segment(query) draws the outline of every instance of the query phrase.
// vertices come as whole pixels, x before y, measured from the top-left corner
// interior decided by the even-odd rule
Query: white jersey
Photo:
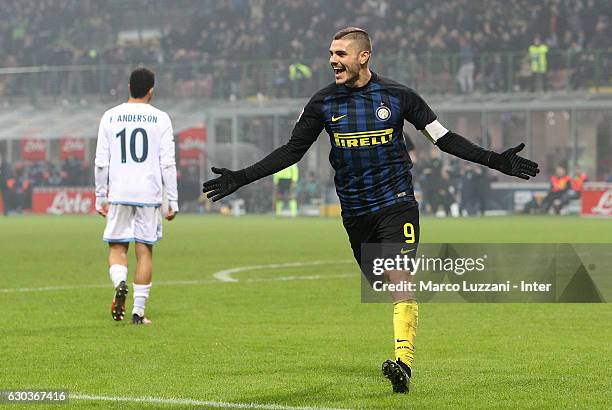
[[[108,167],[108,188],[96,183],[96,196],[108,195],[108,201],[112,204],[155,206],[162,205],[162,170],[171,167],[175,172],[175,150],[172,124],[168,114],[146,103],[123,103],[105,112],[99,126],[95,163],[96,167]],[[168,191],[168,200],[177,200],[177,193]],[[170,185],[176,192],[176,181]]]

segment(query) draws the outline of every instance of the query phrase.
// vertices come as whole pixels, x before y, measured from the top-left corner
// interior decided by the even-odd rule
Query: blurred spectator
[[[460,64],[457,76],[460,87],[461,94],[469,94],[473,92],[474,88],[474,72],[475,66],[473,53],[471,45],[468,39],[464,37],[459,37],[459,43],[460,49],[459,54]]]
[[[16,200],[17,202],[17,192],[16,194],[17,186],[17,180],[14,175],[10,175],[5,182],[4,199],[5,215],[9,215],[10,213],[14,212],[17,207]]]
[[[546,77],[548,68],[547,55],[549,50],[547,45],[541,43],[540,37],[537,33],[534,38],[533,43],[529,48],[529,53],[531,64],[532,86],[532,91],[546,91],[547,87],[547,82]]]
[[[450,167],[442,167],[441,178],[436,194],[436,201],[437,207],[433,208],[434,215],[438,215],[442,211],[444,216],[449,216],[458,215],[457,202],[456,196],[457,192],[457,188],[454,180],[454,176]],[[453,213],[453,206],[456,209]]]
[[[611,65],[612,65],[611,60],[612,42],[611,38],[612,34],[608,28],[608,24],[604,20],[600,20],[595,27],[595,33],[592,38],[589,49],[590,48],[598,51],[598,56],[601,60],[600,69],[595,73],[600,77],[595,80],[597,84],[601,80],[605,80],[609,79],[612,70]]]
[[[296,163],[286,168],[275,173],[273,176],[275,204],[275,213],[278,217],[283,215],[284,204],[288,204],[290,216],[295,217],[298,213],[298,203],[296,197],[296,188],[299,182],[299,169]]]
[[[460,215],[483,215],[486,209],[486,197],[488,190],[488,179],[483,167],[476,164],[468,163],[463,164],[461,183]]]
[[[304,88],[304,81],[312,78],[312,72],[311,68],[307,65],[299,62],[293,62],[289,67],[289,79],[295,92],[294,91],[294,95],[302,93]]]
[[[423,200],[421,206],[425,213],[436,215],[440,212],[448,216],[452,215],[451,206],[457,202],[455,196],[457,192],[456,185],[455,176],[452,168],[444,166],[440,156],[440,152],[437,147],[432,147],[429,160],[419,161],[421,169],[423,173],[420,177],[420,185],[423,195]]]
[[[321,192],[318,180],[314,172],[309,172],[306,179],[302,179],[298,185],[296,190],[296,194],[298,197],[298,202],[301,204],[312,204],[317,201],[321,199]]]
[[[32,187],[31,180],[27,172],[27,169],[23,167],[15,168],[15,175],[11,184],[13,204],[12,202],[13,209],[17,212],[23,212],[23,210],[31,208],[31,193]]]
[[[423,212],[429,214],[434,213],[438,207],[438,202],[436,193],[441,183],[440,179],[442,164],[438,150],[432,148],[429,158],[423,160],[419,160],[419,168],[421,173],[421,177],[419,183],[421,187],[423,198],[421,202],[421,207]]]
[[[488,64],[484,68],[484,82],[485,90],[488,91],[494,92],[506,89],[506,79],[504,71],[504,67],[501,54],[495,53]]]
[[[179,190],[179,199],[182,203],[178,207],[185,212],[194,212],[198,210],[198,199],[201,191],[199,170],[198,166],[190,165],[186,167],[179,168],[178,188]]]
[[[559,212],[568,205],[571,201],[575,200],[580,199],[582,191],[583,186],[587,179],[587,174],[578,167],[576,169],[576,175],[570,179],[570,187],[565,193],[562,197],[558,206]]]
[[[88,170],[86,164],[80,159],[72,157],[65,160],[61,165],[61,170],[56,170],[56,178],[59,177],[59,180],[56,179],[57,185],[74,186],[80,186],[87,185]]]
[[[549,192],[542,202],[541,207],[541,211],[544,213],[548,213],[551,207],[554,207],[555,213],[560,213],[561,208],[560,204],[562,199],[571,188],[571,178],[567,175],[566,170],[563,166],[556,166],[555,175],[551,176],[550,179],[551,186]]]
[[[0,155],[0,196],[2,199],[4,206],[3,212],[6,217],[9,207],[7,198],[8,190],[7,181],[11,176],[11,172],[8,162],[4,161],[2,155]]]

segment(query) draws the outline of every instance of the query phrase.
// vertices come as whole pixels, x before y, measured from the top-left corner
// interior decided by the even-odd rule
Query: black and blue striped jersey
[[[436,120],[436,116],[424,100],[412,89],[373,73],[370,80],[364,87],[353,88],[333,83],[314,94],[305,107],[296,124],[289,142],[255,165],[246,169],[248,179],[254,179],[272,173],[278,166],[298,161],[316,140],[324,128],[329,136],[331,145],[329,160],[335,171],[336,188],[344,216],[356,216],[376,211],[384,207],[401,202],[416,202],[413,191],[411,170],[412,163],[407,151],[402,132],[405,119],[419,130]]]

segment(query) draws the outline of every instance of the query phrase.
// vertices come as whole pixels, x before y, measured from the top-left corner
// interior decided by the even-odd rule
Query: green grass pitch
[[[390,305],[360,303],[358,271],[339,219],[274,219],[270,217],[223,218],[180,215],[175,222],[165,224],[164,240],[155,248],[153,288],[147,311],[154,324],[148,327],[112,322],[109,310],[112,292],[106,265],[106,245],[100,240],[104,221],[95,217],[13,217],[0,219],[0,389],[66,389],[82,398],[70,399],[70,408],[186,408],[248,403],[298,407],[366,408],[610,408],[612,404],[612,304],[421,304],[413,381],[409,395],[393,395],[387,381],[380,375],[380,364],[393,353]],[[422,242],[612,242],[612,220],[541,217],[445,219],[421,218]],[[237,267],[314,261],[330,262],[326,264],[255,269],[233,273],[238,282],[226,283],[214,279],[212,273]],[[111,402],[83,396],[171,399],[175,402],[131,401]]]

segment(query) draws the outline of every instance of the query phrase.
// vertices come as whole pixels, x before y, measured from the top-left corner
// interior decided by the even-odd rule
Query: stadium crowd
[[[1,67],[118,64],[183,64],[185,68],[176,68],[172,75],[180,82],[199,81],[202,87],[212,89],[211,96],[224,97],[231,95],[243,96],[257,87],[247,83],[257,69],[247,73],[239,63],[244,61],[277,60],[272,65],[274,85],[280,88],[294,80],[307,80],[323,65],[327,66],[324,58],[331,33],[339,27],[349,25],[363,26],[371,32],[378,55],[391,55],[403,61],[423,61],[422,55],[454,53],[458,59],[455,85],[463,92],[472,92],[474,76],[478,76],[484,88],[495,91],[506,86],[502,52],[526,53],[537,34],[548,48],[550,71],[557,66],[570,66],[577,72],[572,87],[584,86],[577,79],[595,71],[593,65],[598,64],[598,74],[607,81],[609,74],[609,54],[605,54],[604,61],[594,61],[593,55],[581,56],[583,49],[612,52],[611,11],[608,0],[519,0],[510,2],[503,0],[435,0],[344,0],[339,8],[324,0],[255,0],[207,1],[183,0],[171,2],[175,18],[184,24],[157,24],[156,13],[169,7],[169,1],[136,2],[132,5],[98,0],[7,0],[0,3],[0,54]],[[141,28],[157,30],[158,34],[144,42],[119,42],[119,33],[135,29],[132,17],[135,13],[143,14]],[[99,76],[81,79],[86,92]],[[518,72],[526,68],[519,62],[511,62],[512,68]],[[478,58],[481,53],[497,53],[486,61]]]
[[[73,158],[66,159],[60,163],[49,161],[32,162],[26,161],[21,161],[11,164],[3,160],[0,155],[0,192],[4,201],[4,213],[19,212],[31,208],[32,189],[36,187],[52,187],[57,186],[72,187],[90,186],[93,172],[88,162]]]
[[[268,58],[275,59],[320,57],[325,52],[331,31],[340,26],[355,25],[368,28],[380,50],[391,50],[395,53],[460,52],[460,38],[468,39],[474,51],[517,51],[527,49],[536,33],[551,47],[566,49],[576,47],[600,49],[610,49],[610,8],[607,0],[519,0],[511,2],[500,0],[481,1],[467,0],[438,1],[416,0],[344,0],[341,7],[330,7],[329,2],[321,0],[285,0],[183,1],[173,2],[173,7],[184,10],[191,21],[187,24],[164,27],[160,43],[149,48],[135,47],[117,47],[116,36],[119,31],[134,28],[120,25],[123,20],[116,15],[126,9],[114,7],[117,3],[98,0],[8,0],[0,3],[0,13],[5,17],[0,24],[0,60],[3,66],[54,65],[66,65],[92,62],[99,57],[111,62],[154,63],[163,60],[170,61],[190,54],[194,58],[222,58],[235,59]]]

